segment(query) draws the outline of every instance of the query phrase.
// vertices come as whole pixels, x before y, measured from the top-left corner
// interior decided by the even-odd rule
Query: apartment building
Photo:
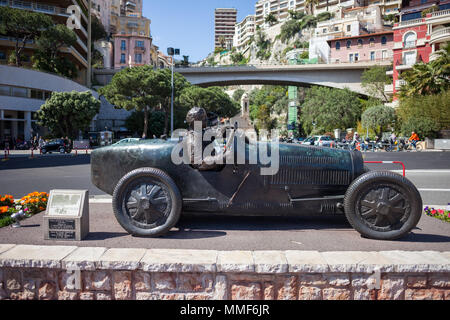
[[[364,0],[364,4],[367,5],[376,5],[380,7],[380,10],[383,16],[384,15],[398,14],[402,5],[402,0]]]
[[[330,41],[337,38],[354,37],[367,34],[386,31],[381,13],[380,7],[375,5],[364,7],[358,7],[340,8],[335,14],[334,18],[329,20],[318,23],[310,40],[309,52],[310,58],[317,58],[321,61],[328,63],[332,62],[331,54]],[[335,59],[343,60],[340,57]]]
[[[401,78],[402,72],[411,69],[416,62],[423,62],[427,63],[435,58],[435,52],[439,50],[444,44],[450,41],[450,0],[439,1],[437,0],[410,0],[401,10],[399,23],[394,24],[393,70],[387,73],[393,76],[393,85],[386,86],[385,92],[394,95],[394,99],[396,99],[395,95],[400,89],[404,82]],[[429,8],[434,8],[435,12],[430,12]]]
[[[237,20],[237,9],[231,8],[216,8],[214,17],[215,21],[215,38],[214,43],[215,47],[220,47],[224,46],[230,49],[233,43],[233,38],[235,34],[235,27]],[[225,41],[225,43],[221,43],[222,37]]]
[[[298,11],[305,11],[305,0],[259,0],[255,5],[255,22],[256,26],[260,26],[265,25],[265,19],[268,15],[272,13],[276,17],[278,21],[286,21],[289,17],[289,10]]]
[[[235,29],[235,33],[233,39],[233,46],[240,52],[245,51],[249,47],[249,43],[251,38],[255,33],[256,28],[255,21],[255,15],[248,15],[240,22],[236,24]]]
[[[121,16],[117,18],[116,25],[117,33],[113,35],[114,51],[114,68],[121,68],[130,67],[149,64],[153,64],[151,53],[151,48],[152,40],[150,34],[150,20],[143,17]]]
[[[92,12],[101,22],[107,32],[110,32],[111,18],[111,0],[92,0],[91,6]]]
[[[87,31],[88,19],[83,12],[87,12],[87,1],[83,0],[39,0],[27,1],[5,0],[0,0],[0,6],[7,6],[22,10],[27,10],[46,14],[50,16],[56,24],[62,24],[66,25],[68,19],[70,15],[67,12],[67,8],[72,5],[76,4],[81,7],[81,29],[74,29],[77,36],[77,43],[73,46],[61,49],[62,54],[69,58],[76,65],[78,76],[75,81],[82,84],[86,84],[87,78],[87,51],[88,53],[87,45],[88,35]],[[7,63],[9,55],[13,52],[16,44],[12,36],[0,36],[0,64]],[[31,58],[36,50],[36,46],[34,40],[30,40],[25,46],[23,63],[25,65],[31,65]]]

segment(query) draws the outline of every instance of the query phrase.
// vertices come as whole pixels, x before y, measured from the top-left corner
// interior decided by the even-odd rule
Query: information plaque
[[[85,238],[89,232],[89,199],[88,190],[51,190],[44,219],[44,236],[45,240],[70,240],[79,241]]]

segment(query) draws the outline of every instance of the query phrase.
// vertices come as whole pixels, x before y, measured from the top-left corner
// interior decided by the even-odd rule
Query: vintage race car
[[[170,154],[181,141],[173,139],[155,139],[124,142],[95,150],[91,155],[91,176],[93,184],[113,197],[113,211],[120,225],[131,234],[139,236],[161,236],[176,225],[181,213],[190,211],[226,214],[270,216],[279,215],[329,215],[344,214],[352,226],[365,237],[386,240],[402,237],[416,226],[421,216],[422,200],[417,188],[405,177],[389,171],[370,171],[365,169],[361,152],[304,145],[279,143],[279,167],[275,175],[261,175],[261,168],[265,166],[258,156],[257,163],[227,164],[205,167],[188,163],[174,164]],[[251,143],[246,140],[245,146],[246,154],[259,147],[263,142]],[[228,140],[228,152],[233,152],[235,140]],[[265,142],[266,146],[271,150],[270,142]]]

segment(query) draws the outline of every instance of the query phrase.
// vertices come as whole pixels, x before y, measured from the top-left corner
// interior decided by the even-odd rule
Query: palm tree
[[[402,77],[407,83],[400,88],[400,97],[408,97],[418,95],[436,94],[443,91],[450,89],[450,46],[448,42],[442,49],[436,52],[436,58],[432,61],[428,63],[421,62],[414,65],[412,69],[402,73]]]
[[[313,15],[314,11],[315,4],[316,5],[318,5],[320,0],[305,0],[305,8],[308,8],[308,11],[310,15]]]

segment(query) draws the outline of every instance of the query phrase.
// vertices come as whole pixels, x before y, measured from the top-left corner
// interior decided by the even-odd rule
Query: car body
[[[405,221],[392,219],[388,221],[386,212],[402,211],[402,216],[412,217],[418,221],[422,211],[420,194],[406,178],[392,172],[366,172],[361,152],[287,143],[279,143],[279,168],[275,175],[261,175],[261,168],[265,166],[260,159],[255,164],[247,161],[243,164],[224,164],[203,169],[191,164],[175,164],[171,159],[172,152],[180,141],[155,139],[130,141],[94,150],[91,155],[91,177],[93,184],[106,193],[113,195],[113,210],[120,224],[130,233],[142,236],[157,236],[165,233],[177,222],[180,213],[172,213],[175,209],[181,212],[204,212],[237,215],[255,215],[259,216],[278,215],[292,215],[317,216],[345,214],[354,228],[366,236],[379,239],[393,239],[411,231],[411,223],[404,227]],[[263,142],[251,143],[245,142],[245,154],[262,147]],[[367,219],[373,226],[367,230],[365,219],[361,218],[364,214],[371,215]],[[362,193],[361,197],[355,200],[348,199]],[[271,150],[275,147],[266,142],[266,146]],[[388,223],[393,223],[390,230]],[[347,215],[358,216],[353,218]]]
[[[327,147],[332,147],[336,144],[335,143],[331,137],[326,135],[318,135],[314,136],[311,136],[302,141],[301,144],[310,145],[320,146]]]
[[[70,153],[71,149],[69,143],[64,139],[54,139],[45,143],[41,148],[42,155],[43,154],[55,152],[64,153]]]

